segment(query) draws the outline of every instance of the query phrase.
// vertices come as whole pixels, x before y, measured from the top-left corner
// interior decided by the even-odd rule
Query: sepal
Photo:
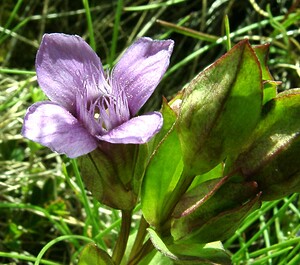
[[[113,208],[123,210],[132,210],[136,204],[139,191],[147,157],[147,147],[144,145],[131,145],[113,144],[102,142],[100,147],[87,155],[78,158],[78,162],[83,180],[88,190],[92,192],[93,197],[102,203]]]

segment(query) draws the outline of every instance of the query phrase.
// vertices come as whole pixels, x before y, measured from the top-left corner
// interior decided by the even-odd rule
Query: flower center
[[[98,80],[93,76],[84,78],[82,82],[82,87],[78,89],[76,97],[76,117],[82,122],[92,135],[103,135],[130,119],[128,104],[126,94],[118,85],[114,84],[111,78],[106,79],[102,74]]]

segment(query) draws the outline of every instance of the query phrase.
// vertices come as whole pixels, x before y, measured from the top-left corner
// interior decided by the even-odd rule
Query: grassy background
[[[283,90],[299,86],[300,64],[299,24],[300,14],[298,0],[264,0],[258,1],[224,0],[158,0],[154,1],[136,0],[129,1],[92,0],[74,1],[66,0],[24,1],[0,0],[0,199],[0,264],[33,264],[37,259],[42,264],[75,264],[79,252],[84,244],[92,239],[105,249],[113,247],[119,227],[119,213],[105,208],[84,193],[84,189],[76,176],[76,165],[64,156],[58,156],[46,148],[24,139],[20,134],[23,118],[27,107],[34,102],[46,99],[37,84],[34,69],[35,55],[42,36],[45,32],[61,32],[80,35],[88,41],[100,57],[106,68],[113,65],[122,51],[138,37],[147,36],[158,39],[170,38],[175,40],[175,48],[167,74],[143,110],[160,108],[162,94],[169,99],[201,70],[226,52],[226,45],[222,38],[225,34],[224,19],[228,14],[232,45],[246,37],[254,44],[270,42],[270,69],[275,79],[284,82],[278,89]],[[226,249],[233,253],[233,264],[300,264],[300,228],[299,195],[293,195],[282,200],[264,203],[262,208],[251,215],[233,237],[224,242]],[[45,253],[40,251],[45,246]]]

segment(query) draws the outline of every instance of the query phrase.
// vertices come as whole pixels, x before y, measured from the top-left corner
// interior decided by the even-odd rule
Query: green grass
[[[226,52],[229,44],[233,45],[243,38],[249,38],[252,44],[271,42],[270,57],[270,69],[275,79],[284,83],[278,89],[283,90],[299,86],[299,59],[300,49],[299,38],[300,10],[295,4],[300,1],[284,0],[256,1],[259,7],[249,1],[231,0],[214,1],[210,0],[194,1],[185,0],[129,1],[122,0],[112,1],[46,1],[0,1],[0,200],[0,264],[75,264],[83,245],[92,241],[110,252],[114,245],[120,225],[120,212],[102,206],[86,192],[80,179],[76,163],[63,156],[56,155],[46,148],[25,139],[20,135],[23,118],[28,105],[46,98],[37,85],[34,68],[35,55],[44,32],[62,32],[79,35],[85,38],[97,52],[106,67],[114,64],[119,56],[137,37],[146,36],[159,39],[171,38],[175,40],[175,47],[170,66],[163,80],[143,110],[159,109],[162,95],[169,99],[200,71]],[[295,265],[300,264],[300,226],[299,195],[295,194],[282,200],[264,203],[260,209],[249,216],[234,236],[224,242],[226,249],[232,253],[233,264],[282,264]],[[230,34],[225,27],[225,19],[228,15]],[[139,219],[139,212],[137,207],[134,221]],[[226,32],[230,37],[230,42],[226,41]],[[132,234],[138,227],[132,226]]]

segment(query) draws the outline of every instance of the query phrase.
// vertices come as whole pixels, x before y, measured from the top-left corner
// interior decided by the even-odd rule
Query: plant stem
[[[141,249],[143,245],[143,243],[147,234],[147,230],[146,229],[150,226],[142,215],[140,222],[138,231],[132,248],[131,251],[129,258],[129,262],[134,258]]]
[[[120,231],[119,237],[116,243],[113,253],[112,258],[114,262],[116,265],[120,264],[124,255],[126,249],[127,243],[129,237],[131,225],[132,214],[132,210],[122,210],[121,228]]]
[[[161,219],[161,223],[162,227],[165,226],[166,222],[171,218],[169,218],[173,211],[176,205],[182,196],[187,190],[191,184],[194,178],[194,176],[187,175],[185,170],[184,169],[179,180],[171,194],[165,205],[165,210]],[[165,229],[160,229],[163,230]]]
[[[154,247],[150,239],[148,239],[145,243],[140,249],[140,250],[128,263],[128,265],[136,265],[148,254],[154,249]]]

